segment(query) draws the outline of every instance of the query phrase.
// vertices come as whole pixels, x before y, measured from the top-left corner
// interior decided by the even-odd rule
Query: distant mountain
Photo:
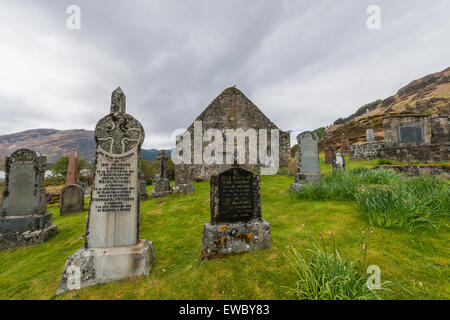
[[[142,149],[141,153],[141,157],[143,160],[150,161],[155,159],[160,152],[160,150],[155,149],[145,150],[147,149]]]
[[[28,148],[39,152],[43,155],[46,155],[49,163],[53,163],[60,157],[64,155],[68,155],[72,148],[76,148],[79,157],[85,159],[91,164],[95,158],[95,149],[94,132],[82,129],[67,130],[45,129],[33,129],[26,131],[0,136],[0,159],[7,157],[16,150],[22,148]],[[160,151],[155,149],[148,150],[142,149],[142,158],[145,160],[153,160]],[[1,160],[0,170],[4,163]]]
[[[351,144],[365,141],[365,130],[368,128],[374,128],[376,141],[384,139],[384,132],[382,126],[382,118],[389,115],[420,115],[443,114],[450,114],[450,67],[440,72],[434,73],[413,81],[399,90],[396,94],[381,101],[377,101],[359,108],[356,113],[346,118],[335,121],[333,125],[327,128],[325,137],[319,143],[320,148],[332,146],[338,146],[343,136],[349,139]]]

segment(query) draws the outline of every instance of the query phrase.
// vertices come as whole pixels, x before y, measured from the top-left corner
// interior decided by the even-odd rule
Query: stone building
[[[290,133],[282,131],[254,104],[239,90],[235,87],[231,87],[226,89],[216,98],[211,103],[195,120],[187,130],[190,134],[191,144],[191,162],[187,165],[183,165],[183,170],[188,170],[187,174],[191,180],[206,180],[230,167],[230,163],[220,164],[206,164],[204,160],[199,163],[194,161],[195,153],[195,123],[201,122],[201,131],[203,137],[208,129],[218,129],[222,131],[223,143],[223,158],[234,156],[226,153],[226,130],[231,129],[236,130],[241,129],[244,131],[251,129],[255,129],[260,140],[259,129],[267,129],[267,152],[270,153],[271,143],[271,130],[276,129],[279,133],[279,167],[287,167],[290,160]],[[241,164],[241,167],[248,170],[254,170],[265,166],[260,163],[259,156],[256,165],[249,160],[249,146],[248,139],[246,139],[245,148],[245,164]],[[212,141],[206,141],[202,138],[201,145],[203,150]],[[177,139],[177,146],[182,138],[179,136]],[[237,142],[233,141],[236,147]]]
[[[430,116],[410,115],[400,115],[385,117],[383,120],[384,140],[352,145],[349,147],[350,160],[370,160],[382,158],[398,161],[412,161],[435,162],[450,161],[450,135],[449,116],[435,114]]]

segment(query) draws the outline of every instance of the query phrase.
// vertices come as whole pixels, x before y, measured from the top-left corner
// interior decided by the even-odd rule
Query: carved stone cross
[[[169,158],[165,150],[161,150],[161,153],[158,155],[156,159],[160,161],[160,177],[163,178],[167,178],[167,172],[166,163]]]

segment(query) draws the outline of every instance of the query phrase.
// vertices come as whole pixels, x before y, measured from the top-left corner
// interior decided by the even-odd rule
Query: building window
[[[402,143],[424,142],[423,126],[421,126],[415,123],[406,123],[399,126],[399,142]]]

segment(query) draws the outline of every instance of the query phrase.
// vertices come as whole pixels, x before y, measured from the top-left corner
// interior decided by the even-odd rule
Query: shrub
[[[368,237],[362,247],[363,262],[359,259],[347,259],[342,257],[337,249],[333,235],[331,232],[332,245],[332,249],[329,254],[321,234],[321,244],[308,233],[314,249],[308,249],[302,253],[292,247],[286,256],[289,260],[298,277],[294,288],[288,288],[288,294],[296,296],[298,299],[317,300],[362,300],[379,299],[378,290],[386,290],[393,283],[389,282],[382,283],[379,289],[369,289],[366,283],[366,279],[361,275],[364,271],[363,267],[365,261]]]
[[[386,159],[378,159],[377,161],[377,165],[391,165],[394,163],[390,160]]]

